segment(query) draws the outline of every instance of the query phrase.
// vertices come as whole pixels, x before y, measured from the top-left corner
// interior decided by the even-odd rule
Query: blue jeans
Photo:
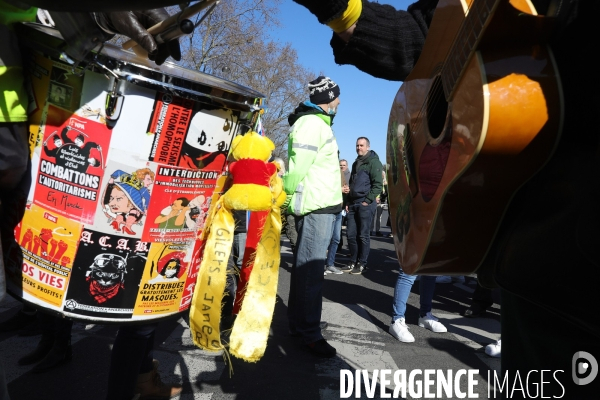
[[[139,325],[121,326],[116,337],[111,354],[107,394],[106,400],[129,400],[134,397],[138,375],[149,372],[153,369],[153,358],[154,336],[158,323],[155,322],[144,325]]]
[[[333,224],[333,230],[330,243],[328,248],[326,266],[333,266],[335,261],[336,254],[341,237],[341,233],[342,213],[334,214],[335,218]]]
[[[413,284],[416,279],[416,275],[409,275],[403,272],[402,268],[400,268],[394,292],[392,323],[394,323],[397,319],[405,317],[407,301]],[[432,310],[432,300],[434,295],[436,280],[436,276],[420,276],[420,316],[423,316]]]
[[[290,332],[300,334],[306,343],[313,343],[323,338],[320,327],[320,323],[322,307],[322,289],[324,278],[323,269],[328,245],[331,239],[335,214],[309,214],[301,217],[296,217],[296,227],[298,234],[297,248],[291,273],[290,291],[288,301],[288,316]]]
[[[350,251],[350,261],[353,263],[360,262],[366,266],[370,248],[370,230],[372,222],[377,206],[376,201],[365,206],[359,203],[348,206],[347,232],[348,244]],[[357,238],[359,239],[357,244]]]

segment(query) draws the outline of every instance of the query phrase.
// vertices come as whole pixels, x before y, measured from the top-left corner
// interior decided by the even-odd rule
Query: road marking
[[[379,330],[372,321],[367,311],[359,305],[323,302],[322,320],[327,321],[330,326],[325,332],[329,342],[337,351],[337,357],[322,360],[314,365],[318,376],[324,378],[320,383],[320,400],[328,400],[339,399],[340,392],[339,383],[341,369],[347,369],[354,370],[358,369],[372,371],[376,369],[384,369],[397,370],[398,368],[390,353],[380,348],[374,348],[373,345],[382,347],[386,344],[372,340],[374,334],[380,335]],[[358,345],[353,343],[358,341]]]
[[[323,302],[322,311],[322,320],[334,325],[360,331],[365,331],[378,333],[379,332],[377,328],[373,323],[367,311],[358,305],[354,304],[342,304],[330,302]]]

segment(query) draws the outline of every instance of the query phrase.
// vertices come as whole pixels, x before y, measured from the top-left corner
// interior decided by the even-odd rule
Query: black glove
[[[102,13],[95,13],[97,23],[102,28],[113,33],[119,33],[127,36],[132,39],[148,52],[149,59],[154,61],[157,65],[161,65],[169,56],[178,61],[181,59],[181,52],[178,39],[174,39],[166,43],[158,45],[146,29],[170,17],[169,13],[163,8],[138,11],[125,11]]]
[[[317,17],[320,23],[326,24],[337,18],[339,18],[348,7],[349,0],[295,0],[293,1],[305,7],[313,14]]]

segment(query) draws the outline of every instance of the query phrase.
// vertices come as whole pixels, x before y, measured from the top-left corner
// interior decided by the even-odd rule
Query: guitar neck
[[[501,0],[473,0],[462,25],[447,56],[441,72],[441,77],[446,100],[450,101],[458,83],[464,72],[465,67],[474,53],[491,18],[498,6]]]

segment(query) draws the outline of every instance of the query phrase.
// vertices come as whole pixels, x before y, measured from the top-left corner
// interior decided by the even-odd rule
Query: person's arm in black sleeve
[[[334,33],[330,42],[337,65],[350,64],[375,77],[391,80],[400,81],[404,80],[412,70],[417,61],[423,47],[428,27],[438,0],[421,0],[409,7],[408,11],[398,10],[391,6],[382,4],[363,1],[362,13],[354,27],[347,43],[338,34]]]
[[[415,65],[423,47],[428,28],[437,4],[438,0],[419,0],[404,10],[398,10],[391,6],[362,0],[362,9],[357,21],[344,31],[337,30],[333,35],[330,43],[332,47],[336,63],[354,65],[362,71],[379,78],[401,81],[405,79]],[[344,15],[345,11],[353,8],[349,0],[293,0],[305,7],[318,18],[319,22],[327,24],[331,27]]]
[[[362,13],[347,44],[338,35],[334,33],[330,42],[334,55],[336,63],[342,65],[347,64],[354,65],[360,70],[378,78],[401,81],[405,79],[414,66],[419,56],[425,40],[425,35],[409,12],[398,10],[391,6],[373,3],[364,3]]]

